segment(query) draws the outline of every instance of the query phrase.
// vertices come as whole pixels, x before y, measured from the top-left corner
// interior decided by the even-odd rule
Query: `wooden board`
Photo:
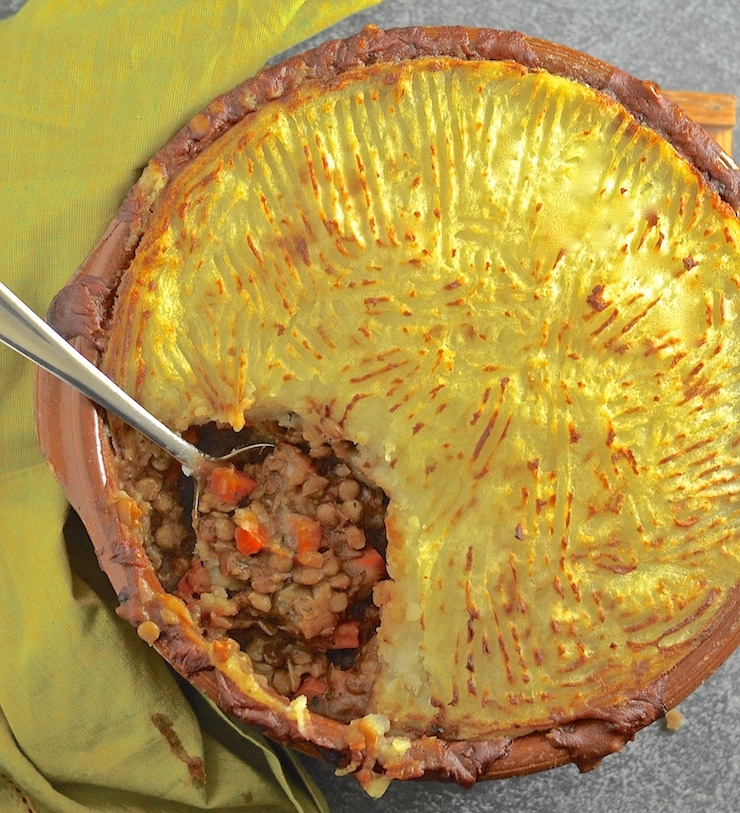
[[[713,136],[728,155],[732,155],[732,149],[733,129],[736,123],[736,96],[729,94],[704,93],[689,91],[678,91],[664,90],[665,95],[674,102],[681,106],[689,117],[703,126]]]

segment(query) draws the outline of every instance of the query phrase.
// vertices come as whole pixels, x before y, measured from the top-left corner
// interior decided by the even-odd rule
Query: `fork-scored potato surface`
[[[358,443],[367,472],[389,494],[388,580],[377,587],[381,670],[368,711],[389,716],[392,731],[441,733],[449,739],[518,734],[618,704],[674,666],[707,626],[738,579],[738,369],[739,225],[735,216],[664,140],[638,124],[619,104],[578,83],[509,63],[423,59],[347,72],[330,87],[306,86],[247,117],[190,164],[161,200],[121,287],[104,368],[153,411],[177,429],[214,419],[241,429],[245,420],[292,410],[310,424]]]

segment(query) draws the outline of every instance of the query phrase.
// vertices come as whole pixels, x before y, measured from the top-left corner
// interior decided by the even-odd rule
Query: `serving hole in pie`
[[[211,424],[189,428],[186,436],[204,451],[217,456],[254,442],[269,441],[275,447],[253,463],[220,465],[210,472],[191,521],[192,482],[161,452],[132,431],[123,429],[125,481],[144,512],[142,528],[146,551],[165,589],[185,602],[197,628],[208,641],[226,637],[236,641],[252,662],[255,674],[278,693],[290,698],[305,694],[311,709],[344,722],[364,714],[377,668],[375,633],[379,623],[379,609],[373,601],[373,588],[388,577],[385,565],[387,496],[357,466],[357,446],[343,439],[329,439],[305,428],[296,415],[288,414],[238,432]]]

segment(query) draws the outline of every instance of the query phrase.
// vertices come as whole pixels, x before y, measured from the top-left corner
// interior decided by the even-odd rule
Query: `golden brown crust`
[[[190,123],[159,155],[168,177],[236,122],[267,102],[287,94],[304,82],[326,82],[352,68],[379,63],[393,63],[428,56],[449,56],[471,60],[512,60],[530,69],[540,69],[581,82],[613,97],[640,121],[658,132],[709,178],[723,198],[736,210],[740,207],[740,176],[734,163],[702,127],[688,118],[679,107],[663,95],[655,83],[640,80],[613,66],[569,48],[512,31],[458,27],[410,27],[385,31],[371,26],[351,38],[326,43],[309,52],[267,69],[216,100]]]
[[[378,63],[392,63],[428,56],[448,56],[473,60],[513,60],[528,68],[545,70],[584,83],[615,98],[643,124],[659,133],[704,174],[720,195],[736,212],[740,207],[740,171],[703,127],[687,117],[680,107],[663,95],[656,84],[640,80],[615,67],[573,49],[511,31],[457,27],[410,27],[385,31],[371,25],[347,40],[333,40],[264,70],[213,101],[153,157],[143,178],[131,189],[116,217],[116,229],[104,237],[95,253],[79,268],[72,285],[84,284],[85,269],[94,260],[98,269],[107,264],[113,285],[117,282],[116,275],[130,260],[158,196],[186,164],[238,122],[268,102],[285,96],[305,82],[328,82],[350,69]],[[49,316],[62,335],[74,335],[79,328],[67,323],[67,310],[53,302]],[[105,260],[97,256],[101,250],[117,252],[116,261]]]
[[[55,299],[48,317],[61,333],[77,342],[94,359],[104,343],[113,291],[129,262],[159,197],[190,160],[239,121],[271,100],[286,96],[304,82],[326,82],[349,69],[381,62],[390,64],[426,56],[450,56],[472,60],[509,60],[580,81],[616,99],[643,123],[662,135],[703,174],[734,211],[740,206],[740,172],[703,129],[691,121],[653,85],[577,52],[513,32],[456,28],[413,28],[390,31],[368,28],[348,40],[331,42],[266,70],[213,102],[153,157],[141,181],[131,190],[110,229],[67,287]],[[339,761],[351,761],[361,779],[373,781],[377,754],[372,726],[362,732],[316,716],[308,724],[297,708],[287,714],[279,698],[249,696],[227,668],[219,668],[219,653],[202,648],[185,621],[174,624],[162,618],[162,608],[169,605],[137,538],[130,499],[118,489],[112,449],[107,445],[104,424],[90,404],[54,379],[40,373],[37,391],[40,441],[56,475],[89,530],[99,558],[121,601],[120,614],[136,627],[151,622],[156,632],[155,646],[175,669],[229,712],[272,736],[316,755],[339,754]],[[619,750],[639,730],[679,702],[740,643],[740,603],[737,589],[712,628],[681,665],[617,708],[597,709],[581,720],[512,740],[507,738],[470,743],[450,742],[431,736],[414,739],[406,751],[388,759],[384,771],[388,778],[449,778],[466,786],[480,779],[528,773],[572,761],[584,771],[595,766],[606,754]]]

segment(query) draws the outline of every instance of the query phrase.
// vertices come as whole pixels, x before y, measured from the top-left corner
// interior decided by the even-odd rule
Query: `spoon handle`
[[[178,460],[187,472],[192,472],[203,455],[197,448],[169,429],[115,384],[71,345],[66,341],[0,281],[0,340],[47,371],[69,384],[102,407],[116,415]]]

